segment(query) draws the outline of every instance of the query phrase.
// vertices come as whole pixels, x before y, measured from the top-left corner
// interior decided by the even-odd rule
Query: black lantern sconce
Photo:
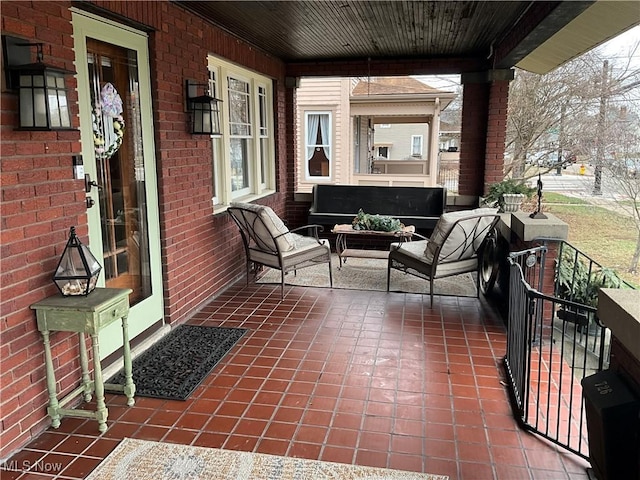
[[[76,73],[72,71],[48,65],[43,62],[43,43],[30,43],[18,38],[7,36],[2,36],[7,87],[19,92],[19,114],[20,120],[17,130],[59,130],[72,129],[65,81],[65,77]],[[36,62],[32,64],[31,59],[32,47],[36,47]]]
[[[208,84],[201,84],[188,80],[186,82],[186,89],[187,109],[191,115],[191,128],[190,130],[192,134],[221,135],[220,104],[223,101],[206,94],[198,95],[198,87],[208,87]]]
[[[96,259],[87,247],[78,238],[75,231],[75,227],[70,227],[70,235],[53,277],[54,282],[63,296],[68,296],[87,295],[95,289],[100,272],[103,269]]]

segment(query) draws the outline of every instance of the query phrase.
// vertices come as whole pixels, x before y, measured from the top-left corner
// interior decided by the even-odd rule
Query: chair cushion
[[[282,268],[288,270],[292,267],[303,262],[323,257],[328,261],[330,258],[330,248],[328,240],[321,239],[319,244],[314,238],[308,237],[303,237],[296,234],[293,234],[301,239],[296,248],[283,253],[282,258],[282,265],[278,256],[267,252],[255,250],[250,250],[249,254],[250,260],[278,269]]]
[[[229,206],[245,209],[255,213],[263,222],[256,222],[254,226],[254,233],[265,245],[274,245],[274,237],[280,252],[286,252],[296,248],[295,238],[289,231],[289,230],[273,210],[268,206],[246,203],[233,202]]]
[[[453,253],[459,250],[461,245],[465,242],[470,229],[478,219],[472,219],[465,221],[464,219],[481,215],[487,215],[487,217],[481,219],[477,229],[482,232],[494,219],[497,209],[493,208],[476,208],[478,209],[468,210],[446,213],[441,216],[425,248],[424,254],[428,263],[432,263],[438,246],[442,245],[440,252],[440,259],[445,259]],[[460,260],[474,256],[488,232],[483,232],[483,234],[473,239],[473,248],[467,248],[461,256],[455,256]],[[458,220],[462,220],[451,234],[447,237],[453,226]],[[441,245],[445,238],[447,238],[446,243]]]
[[[428,240],[415,241],[400,243],[399,242],[390,244],[394,259],[419,272],[430,277],[431,275],[431,264],[427,262],[424,253],[425,249],[430,241]],[[478,259],[475,257],[459,261],[447,263],[439,263],[433,278],[445,277],[475,271],[478,266]]]

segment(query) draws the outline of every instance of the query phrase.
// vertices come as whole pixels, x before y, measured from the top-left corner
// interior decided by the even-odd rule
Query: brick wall
[[[283,137],[285,130],[284,107],[287,93],[283,87],[284,65],[169,2],[110,2],[93,2],[95,8],[108,10],[148,27],[159,200],[165,319],[173,324],[182,322],[200,305],[244,274],[242,245],[235,226],[226,214],[212,215],[212,164],[210,142],[206,139],[186,133],[187,120],[183,105],[184,79],[189,78],[205,82],[207,53],[214,53],[275,79],[274,98],[277,126],[277,194],[264,200],[282,215],[289,186],[286,160],[290,148]],[[86,243],[88,231],[83,181],[73,179],[72,155],[81,153],[79,130],[59,132],[22,132],[12,130],[17,123],[17,95],[6,90],[3,77],[1,104],[1,255],[2,268],[0,300],[0,407],[1,413],[0,458],[5,458],[49,425],[42,341],[30,305],[57,292],[51,278],[68,236],[70,226],[76,226],[78,235]],[[45,61],[72,70],[74,58],[70,3],[66,1],[2,2],[2,33],[44,43]],[[56,332],[51,339],[59,392],[64,395],[74,388],[79,377],[77,337]],[[67,81],[74,128],[79,128],[76,85],[72,76]]]
[[[478,196],[486,194],[490,185],[504,178],[504,151],[506,136],[506,128],[509,81],[494,81],[486,83],[480,82],[465,83],[463,90],[463,102],[461,135],[459,185],[458,190],[461,195],[471,195]]]
[[[458,193],[462,195],[482,195],[484,174],[484,158],[486,146],[487,120],[487,112],[489,101],[490,84],[485,83],[466,83],[463,88],[463,101],[461,131],[459,179]]]
[[[504,153],[506,137],[506,128],[508,105],[509,85],[509,81],[495,81],[490,84],[486,136],[486,143],[484,173],[484,179],[482,192],[487,193],[490,185],[504,179]]]
[[[2,420],[0,439],[0,458],[4,457],[48,425],[44,410],[48,400],[45,380],[43,343],[36,327],[34,315],[29,305],[58,291],[51,278],[68,237],[70,226],[78,226],[77,234],[84,239],[87,233],[83,182],[73,178],[72,155],[80,152],[80,131],[42,132],[15,131],[14,126],[18,125],[18,100],[16,94],[7,94],[3,70],[2,81],[0,143],[2,154],[0,179],[1,189],[1,238],[0,257],[2,272],[0,280],[0,405]],[[2,33],[44,43],[43,52],[47,63],[72,70],[74,57],[72,37],[71,16],[68,6],[57,3],[42,2],[35,8],[28,2],[4,2],[2,6]],[[51,339],[60,389],[68,390],[78,369],[78,343],[67,334],[54,334]],[[76,105],[75,78],[66,79],[71,104]],[[72,125],[79,128],[78,117],[73,114]]]

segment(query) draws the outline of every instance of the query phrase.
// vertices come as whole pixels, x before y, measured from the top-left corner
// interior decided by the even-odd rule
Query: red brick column
[[[484,153],[486,148],[487,114],[489,103],[489,85],[485,83],[465,83],[463,90],[463,100],[461,134],[459,178],[458,191],[460,195],[468,195],[479,196],[483,194],[484,168]]]
[[[478,196],[485,194],[490,184],[504,179],[504,153],[509,85],[514,73],[510,70],[489,71],[463,75],[462,82],[464,86],[463,93],[462,123],[460,159],[459,194]]]
[[[486,142],[483,193],[487,193],[489,185],[501,181],[504,177],[504,153],[506,137],[509,84],[508,79],[491,82],[489,96],[488,115],[486,129]]]

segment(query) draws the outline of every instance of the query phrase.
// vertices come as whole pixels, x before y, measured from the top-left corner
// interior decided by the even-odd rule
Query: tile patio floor
[[[501,364],[505,352],[506,330],[494,309],[482,299],[436,296],[432,310],[422,295],[318,288],[287,287],[285,300],[280,302],[279,285],[252,285],[246,288],[242,280],[195,314],[187,323],[217,326],[242,327],[250,329],[186,402],[137,397],[135,407],[127,407],[124,395],[107,395],[110,428],[100,436],[95,421],[64,417],[60,429],[48,429],[9,460],[0,471],[0,479],[82,479],[125,437],[258,452],[450,475],[451,480],[472,479],[587,479],[586,461],[520,429],[510,411]],[[10,467],[33,466],[29,472],[11,471]]]

